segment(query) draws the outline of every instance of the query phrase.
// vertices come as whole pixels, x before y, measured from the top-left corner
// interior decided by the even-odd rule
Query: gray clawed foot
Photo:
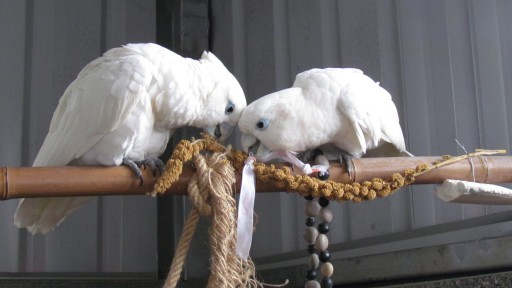
[[[344,166],[350,178],[351,180],[354,172],[354,169],[352,164],[352,160],[353,156],[345,152],[342,152],[340,156],[339,162],[342,167]]]
[[[142,172],[140,169],[138,164],[134,161],[127,159],[123,159],[122,164],[123,165],[131,169],[133,172],[137,180],[141,180],[140,181],[139,187],[143,185],[143,179]]]
[[[140,167],[149,167],[152,172],[153,176],[157,176],[157,173],[161,174],[163,173],[165,169],[165,165],[162,160],[156,157],[149,157],[149,158],[139,161],[133,161]]]
[[[126,166],[132,170],[137,180],[141,180],[139,186],[143,186],[143,176],[140,167],[149,167],[151,170],[154,177],[158,173],[162,174],[165,169],[165,165],[159,158],[155,157],[151,157],[146,159],[138,161],[135,161],[127,159],[123,159],[122,165]]]

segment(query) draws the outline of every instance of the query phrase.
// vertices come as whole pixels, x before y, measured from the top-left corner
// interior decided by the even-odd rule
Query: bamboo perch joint
[[[143,186],[133,175],[132,171],[125,166],[111,167],[83,167],[65,166],[63,167],[0,167],[0,200],[4,200],[20,198],[41,197],[92,196],[119,195],[142,195],[151,193],[156,179],[149,170],[143,169]],[[482,183],[512,183],[512,156],[480,156],[471,157],[472,161],[464,160],[452,163],[448,165],[436,168],[416,177],[415,184],[430,184],[441,183],[447,179],[453,179],[471,181]],[[370,180],[374,178],[386,178],[395,173],[400,173],[409,168],[413,168],[422,163],[434,163],[442,157],[391,157],[387,158],[361,158],[352,160],[354,169],[352,180],[337,162],[331,162],[330,175],[330,180],[345,183],[360,182]],[[180,177],[165,194],[182,195],[186,194],[188,183],[195,170],[191,165],[186,164]],[[256,182],[256,188],[257,192],[281,192],[273,183]],[[241,180],[241,173],[236,173],[236,187],[239,192]],[[275,167],[280,168],[289,164],[277,163]],[[295,173],[301,175],[300,169],[294,169]]]

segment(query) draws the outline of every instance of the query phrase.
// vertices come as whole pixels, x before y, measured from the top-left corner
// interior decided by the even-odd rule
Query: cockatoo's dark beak
[[[227,139],[231,134],[234,128],[234,126],[233,126],[228,123],[224,122],[213,126],[211,126],[204,128],[205,133],[206,132],[217,139],[217,140],[221,142]]]
[[[220,125],[216,125],[215,132],[214,130],[214,135],[216,138],[220,138],[222,135],[220,128]]]
[[[250,135],[242,133],[241,141],[241,145],[244,152],[251,153],[256,156],[261,156],[265,155],[271,151],[266,147],[266,146],[262,144],[260,140],[252,135]]]
[[[249,153],[249,152],[253,152],[254,153],[256,151],[250,151],[256,149],[257,149],[259,145],[259,140],[255,137],[254,136],[243,133],[242,132],[241,140],[241,144],[243,151]]]

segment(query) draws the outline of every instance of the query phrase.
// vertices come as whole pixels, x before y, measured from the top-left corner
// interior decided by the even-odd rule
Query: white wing
[[[341,97],[338,108],[351,120],[363,152],[365,154],[367,149],[373,149],[384,144],[383,141],[391,144],[399,151],[405,151],[405,145],[397,111],[390,94],[371,79],[361,73],[358,75],[353,75],[352,80],[346,87],[345,93],[346,97]]]
[[[55,166],[66,165],[86,152],[107,133],[116,129],[140,101],[141,97],[145,97],[152,78],[152,64],[140,55],[125,55],[117,57],[116,50],[123,52],[125,48],[117,48],[108,53],[109,57],[104,56],[92,62],[82,69],[76,80],[66,89],[53,116],[48,134],[32,166]],[[15,226],[26,227],[32,233],[46,233],[62,222],[67,215],[87,201],[90,197],[64,197],[60,198],[41,198],[21,199],[14,217]],[[118,151],[126,154],[128,151]]]
[[[75,81],[65,91],[53,116],[48,134],[32,166],[47,166],[66,165],[74,159],[78,158],[100,140],[105,134],[114,130],[125,120],[127,116],[146,93],[152,77],[152,65],[141,56],[134,55],[106,61],[102,58],[93,61],[82,70]]]
[[[353,131],[353,141],[345,141],[345,143],[352,143],[349,145],[359,147],[337,147],[347,151],[358,151],[358,155],[366,153],[367,149],[373,149],[382,144],[381,140],[393,144],[397,150],[404,151],[405,146],[401,130],[398,119],[398,115],[390,94],[376,83],[370,78],[363,74],[361,70],[348,68],[344,69],[334,68],[328,68],[326,69],[313,69],[302,73],[297,76],[294,86],[305,87],[315,87],[319,89],[327,90],[329,95],[335,95],[332,97],[338,97],[337,108],[338,112],[347,118],[347,124],[351,126]],[[351,133],[347,133],[345,137],[350,137]],[[319,103],[326,102],[318,99]],[[344,130],[346,125],[342,125]]]

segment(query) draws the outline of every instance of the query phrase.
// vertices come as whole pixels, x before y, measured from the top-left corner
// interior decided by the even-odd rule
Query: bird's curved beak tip
[[[244,133],[242,133],[241,141],[241,145],[244,152],[248,153],[253,152],[253,153],[257,151],[259,147],[259,140],[255,137],[253,135],[249,135]]]
[[[233,126],[228,123],[223,122],[214,126],[211,126],[204,128],[204,131],[216,138],[217,141],[222,142],[228,138],[231,134],[233,130],[234,126]]]

